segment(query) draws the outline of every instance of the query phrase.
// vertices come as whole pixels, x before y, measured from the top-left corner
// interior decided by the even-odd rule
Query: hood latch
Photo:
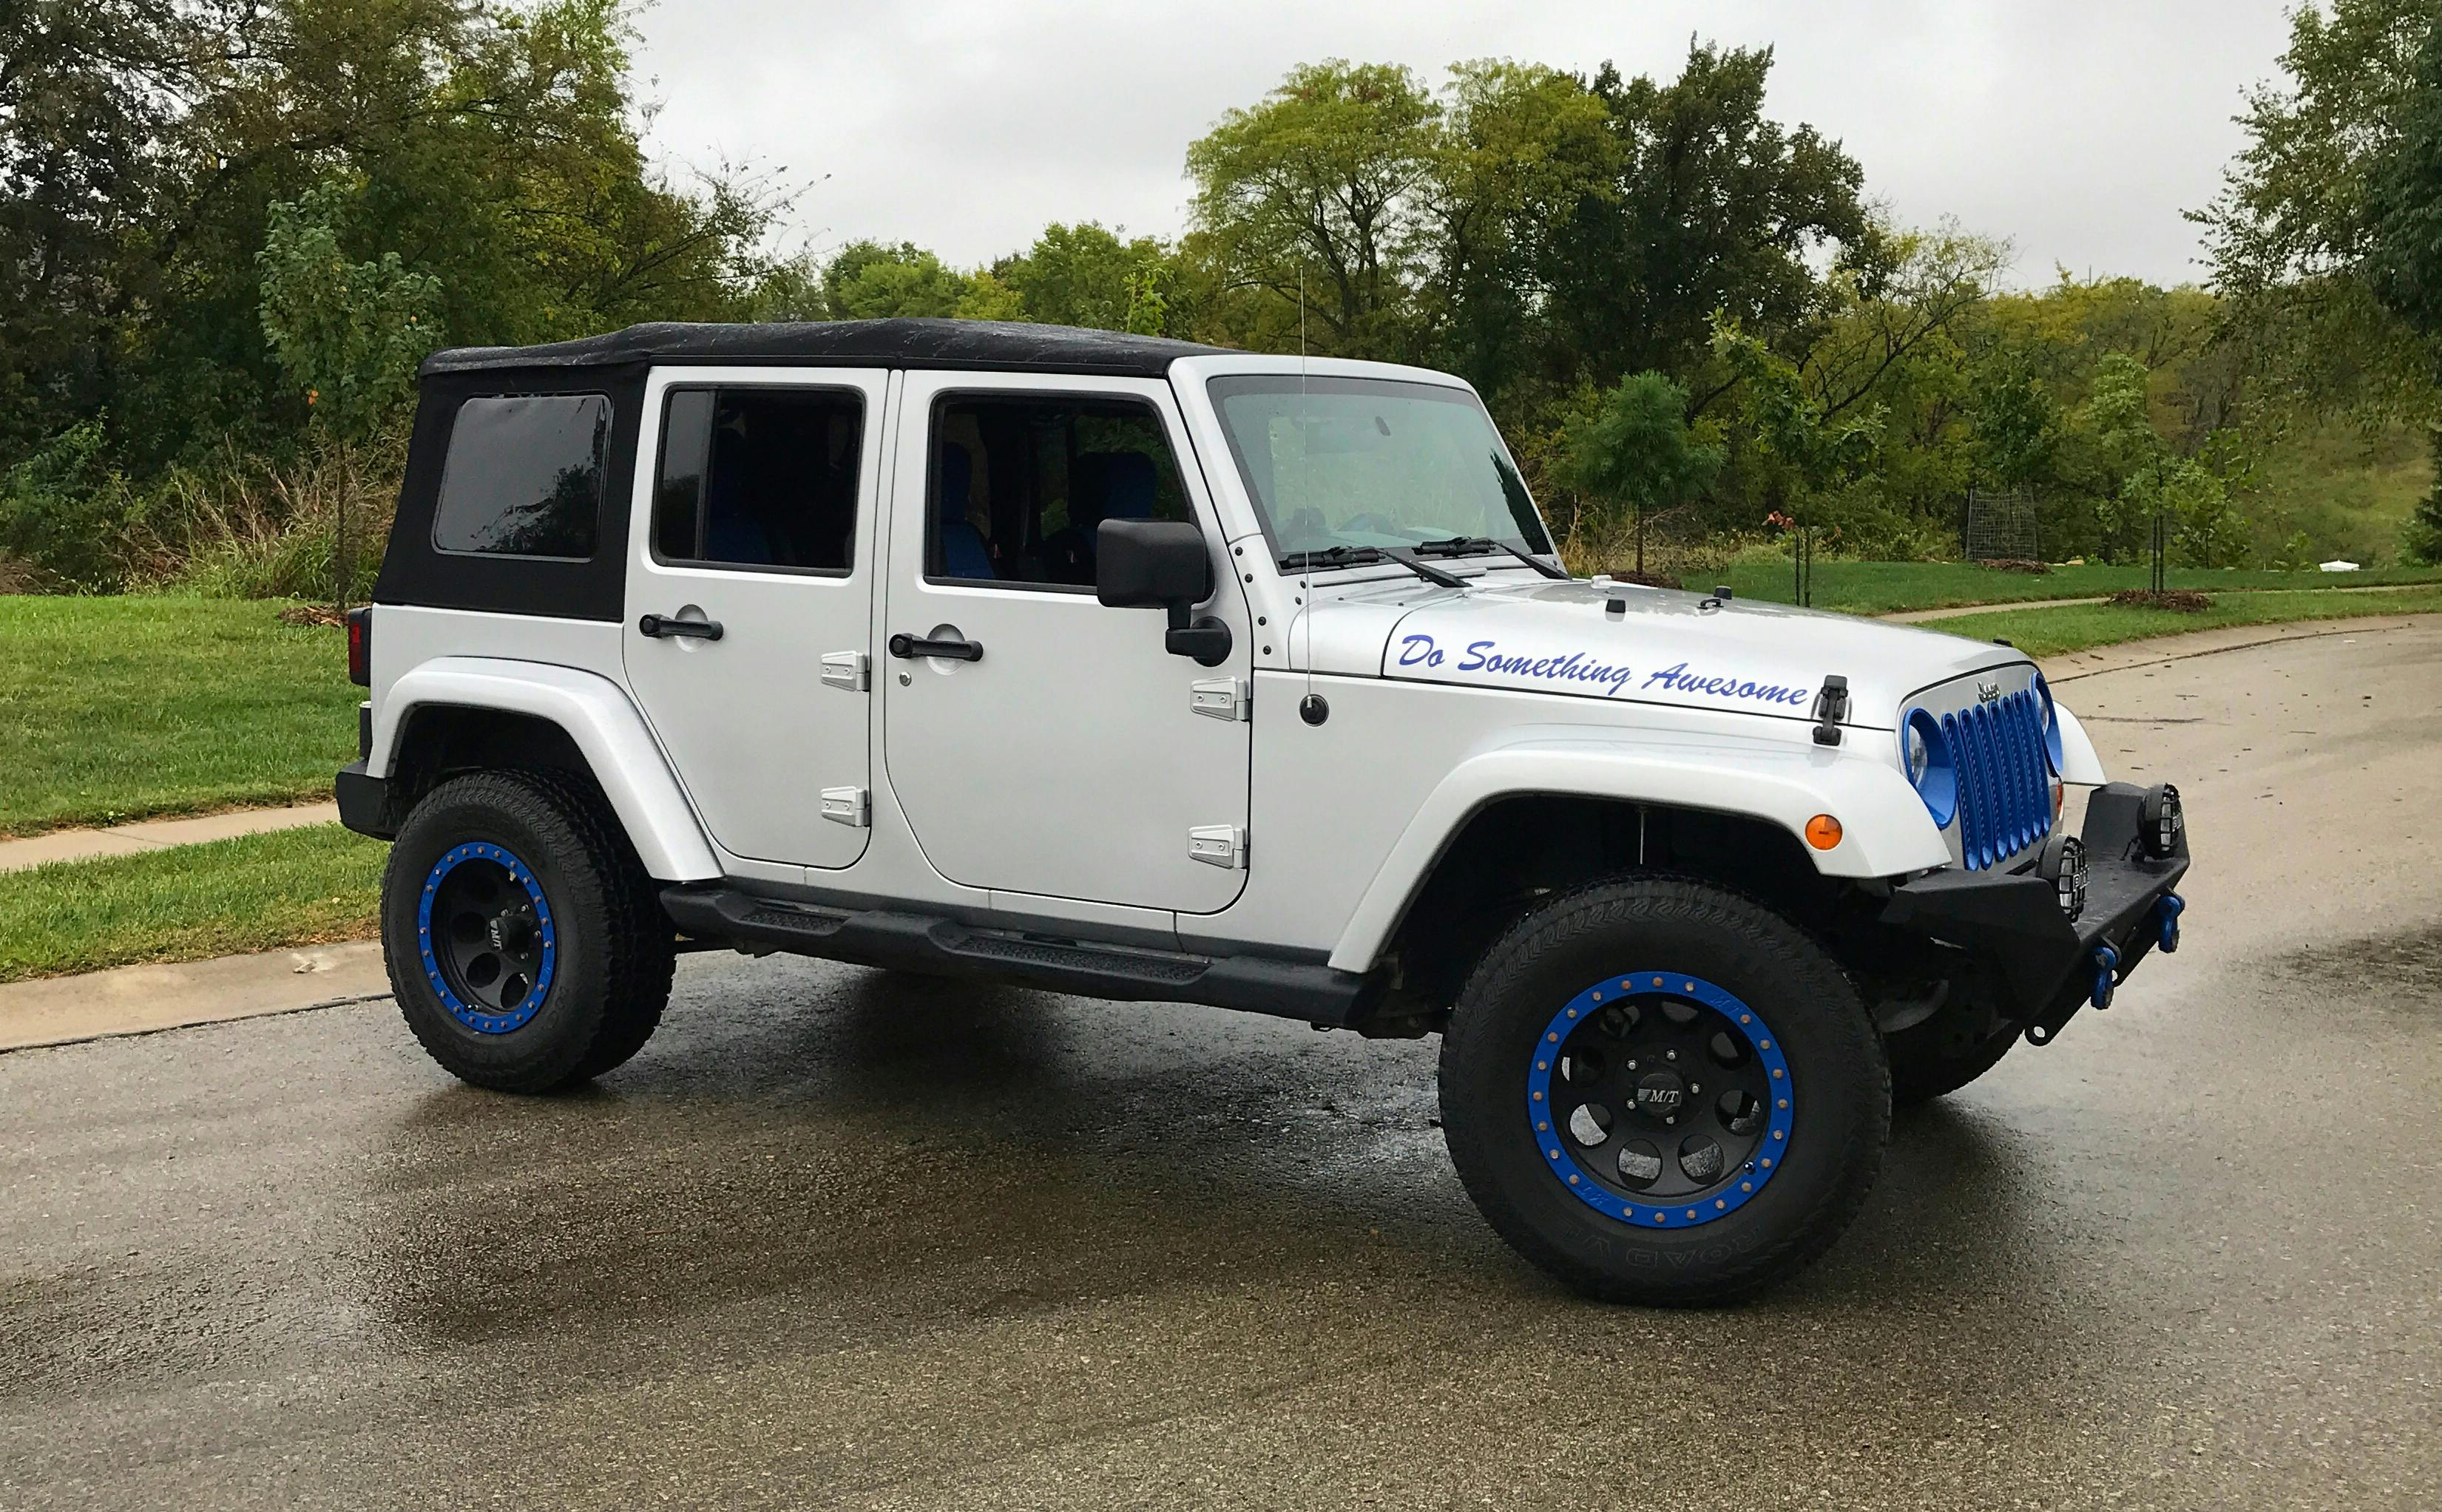
[[[1839,721],[1845,718],[1849,709],[1848,684],[1845,676],[1834,674],[1826,677],[1814,702],[1813,713],[1817,721],[1813,731],[1813,742],[1819,745],[1838,746],[1843,738]]]

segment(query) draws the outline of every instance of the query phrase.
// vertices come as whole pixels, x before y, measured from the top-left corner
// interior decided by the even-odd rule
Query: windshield
[[[1463,538],[1490,553],[1496,541],[1509,541],[1530,552],[1547,552],[1551,542],[1522,481],[1481,403],[1466,389],[1382,379],[1265,374],[1212,378],[1208,386],[1240,471],[1279,558],[1345,548],[1399,548]]]

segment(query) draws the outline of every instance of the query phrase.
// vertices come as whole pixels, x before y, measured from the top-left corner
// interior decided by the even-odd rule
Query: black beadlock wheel
[[[649,1039],[666,1001],[675,960],[674,933],[634,852],[597,794],[555,774],[483,773],[449,779],[420,799],[394,842],[384,878],[382,923],[386,961],[395,998],[412,1033],[440,1065],[469,1084],[502,1091],[541,1092],[607,1072],[633,1055]]]
[[[1729,1302],[1785,1278],[1826,1249],[1857,1212],[1876,1175],[1889,1120],[1889,1081],[1879,1037],[1847,974],[1803,931],[1759,903],[1703,882],[1641,876],[1590,886],[1544,901],[1487,950],[1461,996],[1443,1044],[1439,1082],[1446,1137],[1459,1175],[1488,1222],[1523,1256],[1571,1286],[1604,1300],[1679,1305]]]

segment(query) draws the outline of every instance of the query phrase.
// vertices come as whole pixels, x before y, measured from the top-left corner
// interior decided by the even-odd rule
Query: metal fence
[[[1962,505],[1961,548],[1965,559],[2042,561],[2039,513],[2035,497],[2027,491],[1986,491],[1969,489]]]

